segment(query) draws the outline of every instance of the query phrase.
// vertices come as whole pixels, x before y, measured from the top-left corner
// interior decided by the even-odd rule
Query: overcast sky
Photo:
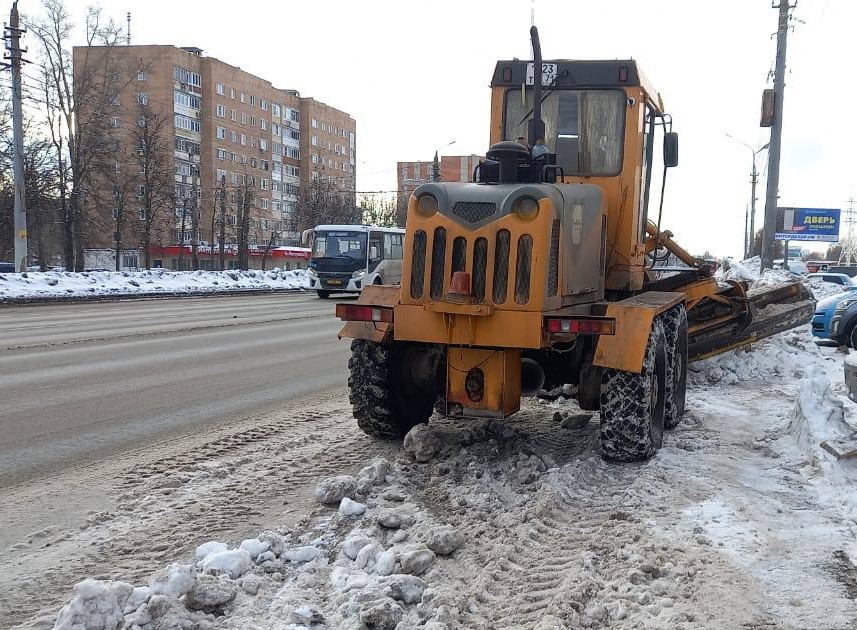
[[[311,3],[280,0],[182,0],[103,0],[104,11],[124,22],[126,10],[132,12],[132,43],[198,46],[208,54],[272,81],[276,87],[296,89],[350,113],[357,121],[358,190],[395,190],[397,160],[430,160],[436,148],[456,140],[440,154],[484,154],[488,143],[489,83],[496,59],[529,58],[530,0],[435,0],[418,3],[389,0],[317,0]],[[758,148],[769,140],[768,130],[758,127],[761,95],[773,67],[777,14],[769,0],[597,0],[535,0],[535,20],[540,32],[544,58],[634,58],[662,96],[680,137],[680,165],[669,172],[663,223],[685,247],[700,254],[705,248],[719,255],[739,255],[742,249],[745,208],[749,200],[750,150],[725,136],[727,132]],[[855,184],[855,162],[850,151],[857,145],[853,109],[857,94],[854,70],[857,3],[852,0],[800,0],[788,47],[780,205],[845,208]],[[758,192],[757,225],[761,225],[766,186],[764,176]],[[66,0],[73,14],[81,19],[88,0]],[[19,0],[21,11],[33,12],[39,0]]]

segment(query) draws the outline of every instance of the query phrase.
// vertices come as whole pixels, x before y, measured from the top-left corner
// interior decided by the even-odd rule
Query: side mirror
[[[310,247],[314,234],[314,229],[309,229],[302,232],[301,238],[301,242],[304,247]]]
[[[666,167],[674,167],[678,165],[678,134],[675,132],[667,132],[664,137],[663,147],[664,163]]]

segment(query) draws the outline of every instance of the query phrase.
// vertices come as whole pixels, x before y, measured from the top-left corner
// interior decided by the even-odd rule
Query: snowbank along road
[[[281,413],[263,416],[112,465],[111,509],[87,516],[76,528],[35,531],[4,551],[0,603],[4,624],[63,629],[80,627],[280,629],[357,628],[487,628],[721,628],[846,629],[857,619],[855,520],[857,471],[818,448],[821,441],[850,436],[857,407],[844,396],[841,352],[816,347],[805,329],[696,365],[686,421],[668,436],[658,457],[641,465],[607,465],[596,456],[597,415],[586,423],[572,403],[532,403],[515,420],[476,423],[433,418],[429,429],[417,427],[404,446],[373,443],[355,429],[342,390],[284,407]]]

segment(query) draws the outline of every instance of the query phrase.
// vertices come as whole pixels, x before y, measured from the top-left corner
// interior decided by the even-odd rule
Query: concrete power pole
[[[6,28],[5,38],[8,53],[6,57],[10,62],[6,67],[11,68],[12,80],[13,130],[14,160],[13,170],[14,178],[14,228],[15,232],[14,245],[15,268],[20,272],[26,271],[28,264],[28,240],[25,198],[24,154],[22,111],[22,87],[21,80],[22,50],[20,46],[20,35],[26,31],[20,28],[19,15],[17,8],[17,0],[12,5],[10,17],[10,25]]]
[[[789,11],[792,7],[787,0],[779,0],[778,15],[777,46],[774,85],[773,117],[769,150],[769,159],[761,259],[761,269],[773,267],[774,237],[776,226],[776,216],[778,197],[784,91],[784,82],[786,63],[787,34],[789,26]]]

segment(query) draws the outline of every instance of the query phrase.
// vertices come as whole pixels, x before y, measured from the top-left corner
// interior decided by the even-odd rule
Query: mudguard
[[[393,328],[392,324],[380,322],[346,322],[338,335],[340,339],[344,338],[361,339],[381,343],[392,335]],[[387,285],[369,285],[364,288],[355,303],[365,305],[393,307],[399,302],[400,287]]]
[[[593,364],[597,366],[636,373],[641,373],[646,348],[654,319],[658,315],[678,304],[684,300],[684,294],[676,292],[658,292],[652,291],[639,294],[618,302],[609,303],[605,316],[616,319],[615,334],[599,336]]]

